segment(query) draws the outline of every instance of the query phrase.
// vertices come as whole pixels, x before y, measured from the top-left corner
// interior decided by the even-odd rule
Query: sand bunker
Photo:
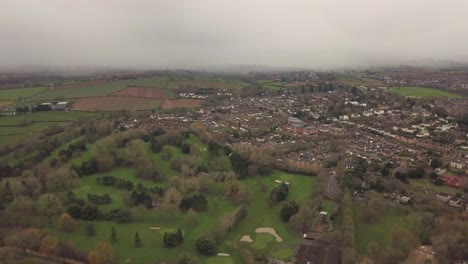
[[[261,227],[263,228],[258,228],[254,231],[257,233],[268,233],[274,236],[275,236],[276,242],[283,242],[283,240],[276,232],[274,228],[268,227]]]
[[[225,253],[218,253],[217,256],[221,256],[226,257],[231,256],[229,254]]]
[[[160,227],[150,227],[151,230],[160,230]]]
[[[275,180],[276,183],[282,183],[282,181],[280,180]]]
[[[286,186],[287,185],[291,184],[289,182],[285,182]]]
[[[241,242],[245,242],[252,243],[253,241],[249,235],[244,235],[240,240]]]

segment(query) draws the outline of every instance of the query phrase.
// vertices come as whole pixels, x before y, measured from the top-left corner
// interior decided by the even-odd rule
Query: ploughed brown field
[[[176,99],[172,100],[165,100],[160,108],[165,109],[182,108],[199,107],[203,104],[204,100],[198,99]]]
[[[139,86],[135,86],[131,87],[128,87],[122,90],[113,93],[111,94],[115,96],[126,97],[139,97],[143,98],[164,99],[168,99],[168,97],[166,94],[164,89],[147,87]]]
[[[67,84],[55,86],[52,88],[55,90],[62,90],[66,89],[83,87],[96,85],[105,83],[108,81],[106,80],[93,80],[95,81],[80,82]]]
[[[7,101],[0,101],[0,108],[1,108],[5,107],[11,104],[11,102]]]
[[[107,111],[130,110],[150,110],[159,108],[161,104],[162,100],[158,99],[147,98],[129,97],[87,97],[85,98],[81,98],[74,102],[72,106],[72,110],[83,111]]]

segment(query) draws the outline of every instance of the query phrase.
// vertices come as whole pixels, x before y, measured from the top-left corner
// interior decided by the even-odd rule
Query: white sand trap
[[[244,235],[240,240],[241,242],[245,242],[252,243],[253,241],[249,235]]]
[[[227,257],[231,256],[229,254],[225,253],[218,253],[217,256]]]
[[[285,182],[286,186],[287,185],[291,184],[289,182]]]
[[[276,232],[274,228],[268,227],[261,227],[263,228],[258,228],[254,231],[257,233],[268,233],[276,237],[276,242],[283,242],[283,240]]]
[[[282,183],[282,181],[280,180],[275,180],[276,183]]]
[[[160,230],[160,227],[150,227],[151,230]]]

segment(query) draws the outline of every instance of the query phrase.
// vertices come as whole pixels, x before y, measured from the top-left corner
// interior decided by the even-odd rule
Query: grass
[[[354,208],[355,238],[356,249],[359,254],[365,254],[367,251],[367,246],[369,242],[374,241],[379,245],[383,247],[390,243],[390,231],[394,225],[395,226],[401,225],[404,223],[404,219],[406,215],[404,211],[395,207],[390,206],[386,207],[381,218],[375,223],[367,223],[364,217],[364,206],[355,202]]]
[[[464,98],[460,95],[459,95],[449,92],[437,89],[422,87],[395,87],[397,88],[392,88],[388,91],[394,93],[411,97],[426,98],[444,97],[447,98],[458,98],[456,99]]]
[[[293,254],[293,250],[291,249],[281,249],[283,250],[276,251],[273,255],[274,258],[282,260],[286,260],[290,259],[290,258]]]
[[[411,182],[411,184],[415,186],[422,187],[422,188],[438,192],[446,193],[448,194],[455,195],[456,193],[460,193],[463,191],[447,186],[442,186],[436,185],[431,182],[427,179],[412,179]]]
[[[283,222],[280,217],[280,213],[282,206],[286,201],[273,205],[270,204],[269,199],[271,190],[280,184],[274,180],[289,181],[290,191],[287,200],[293,200],[300,201],[309,197],[312,193],[315,182],[315,178],[303,175],[287,173],[275,170],[271,176],[256,179],[250,178],[241,181],[249,186],[252,192],[251,202],[248,208],[248,215],[239,225],[234,232],[228,235],[228,240],[240,239],[243,235],[249,235],[254,241],[250,245],[256,250],[258,254],[263,254],[267,255],[273,246],[277,245],[277,243],[272,235],[268,234],[259,234],[255,233],[255,229],[261,227],[271,227],[275,229],[277,234],[282,238],[284,242],[290,242],[298,240],[300,236],[288,226],[288,224]],[[266,191],[262,193],[260,185],[266,185]],[[255,241],[259,237],[260,241]],[[240,244],[245,242],[236,242]]]
[[[0,90],[0,100],[12,101],[16,101],[20,98],[24,99],[33,96],[42,92],[46,90],[48,88],[42,87],[36,87],[32,88],[20,88],[14,89]]]

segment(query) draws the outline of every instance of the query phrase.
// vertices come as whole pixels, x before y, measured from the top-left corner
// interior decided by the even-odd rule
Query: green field
[[[426,98],[444,97],[447,98],[464,98],[460,95],[459,95],[449,92],[437,89],[432,88],[420,87],[397,87],[393,88],[390,88],[389,91],[393,93],[407,96],[411,97]]]
[[[48,91],[42,94],[32,97],[27,101],[40,101],[55,100],[55,98],[63,98],[67,99],[84,97],[101,96],[105,96],[117,91],[125,88],[128,86],[144,86],[164,88],[166,84],[168,77],[149,77],[147,78],[140,78],[133,80],[124,80],[114,81],[102,84],[59,90]]]
[[[91,114],[78,112],[58,112],[52,111],[50,112],[44,112],[12,116],[0,117],[0,146],[3,145],[12,144],[26,137],[30,134],[36,132],[53,125],[59,125],[71,121],[79,119],[81,117],[89,116]]]
[[[36,87],[32,88],[21,88],[4,90],[0,90],[0,100],[13,101],[17,100],[20,98],[25,99],[29,97],[33,96],[46,90],[46,88],[42,87]]]
[[[427,179],[412,179],[411,182],[411,184],[415,186],[422,187],[422,188],[438,192],[446,193],[448,194],[455,195],[456,193],[460,193],[463,191],[447,186],[442,186],[436,185],[432,183]]]
[[[387,246],[390,242],[390,231],[393,226],[401,226],[404,224],[405,212],[398,208],[389,206],[385,208],[384,212],[380,219],[375,223],[367,223],[364,217],[363,210],[364,206],[355,202],[353,212],[354,216],[355,230],[355,237],[356,249],[359,254],[365,254],[367,250],[367,246],[369,242],[373,241],[377,242],[381,246]]]

